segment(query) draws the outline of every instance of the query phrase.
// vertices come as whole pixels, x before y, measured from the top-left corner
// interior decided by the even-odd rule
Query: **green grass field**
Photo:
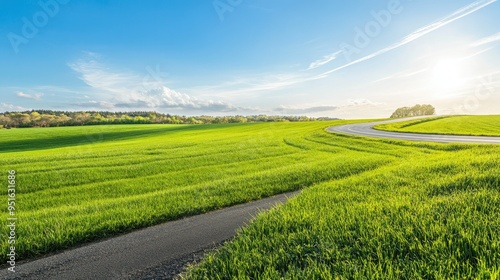
[[[440,134],[472,135],[481,136],[500,136],[500,115],[486,115],[484,116],[462,116],[440,117],[425,119],[419,119],[410,121],[387,124],[379,125],[375,126],[376,129],[400,132],[425,133]]]
[[[375,168],[388,160],[376,154],[369,157],[359,157],[359,152],[338,153],[335,157],[331,157],[330,148],[325,146],[326,151],[301,149],[299,139],[310,131],[321,129],[326,123],[271,123],[267,124],[203,125],[129,125],[0,130],[0,166],[7,184],[7,170],[17,170],[16,206],[18,242],[16,249],[19,259],[27,258],[138,228],[272,195],[305,187],[334,178],[340,178]],[[8,250],[6,231],[1,231],[2,250]],[[2,190],[7,202],[7,187]],[[5,221],[7,214],[4,210],[2,216]]]
[[[500,146],[416,143],[378,139],[369,139],[329,134],[323,128],[348,121],[328,122],[236,124],[228,125],[136,125],[0,130],[0,167],[7,183],[7,170],[17,170],[16,205],[18,243],[15,248],[19,259],[28,258],[134,229],[292,190],[304,189],[303,193],[282,207],[260,215],[234,239],[191,270],[185,277],[195,279],[273,279],[282,277],[290,279],[339,278],[497,278],[500,271]],[[2,251],[7,252],[7,230],[1,232]],[[7,212],[2,211],[2,219],[6,222]],[[7,201],[7,192],[5,187],[2,193]]]

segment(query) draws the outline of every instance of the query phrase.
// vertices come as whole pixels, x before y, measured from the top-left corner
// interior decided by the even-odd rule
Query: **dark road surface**
[[[0,279],[49,279],[53,280],[86,279],[167,279],[180,272],[185,260],[200,259],[204,249],[209,248],[233,237],[238,229],[248,223],[250,219],[260,211],[270,209],[278,203],[285,202],[290,197],[299,192],[293,192],[279,195],[249,203],[230,207],[212,212],[154,226],[67,251],[18,265],[15,273],[9,272],[6,267],[0,271]]]

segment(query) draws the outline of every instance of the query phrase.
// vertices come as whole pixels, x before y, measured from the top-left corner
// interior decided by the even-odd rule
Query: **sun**
[[[451,90],[459,88],[463,85],[464,79],[462,69],[463,66],[461,60],[452,58],[443,58],[436,63],[433,68],[433,81],[438,90]]]

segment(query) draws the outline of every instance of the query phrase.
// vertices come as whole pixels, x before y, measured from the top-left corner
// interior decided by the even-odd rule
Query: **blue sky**
[[[76,0],[2,0],[0,6],[3,14],[0,18],[0,112],[31,109],[127,111],[142,110],[187,115],[218,115],[283,114],[351,118],[386,117],[398,107],[424,103],[434,104],[440,114],[498,114],[500,106],[500,4],[495,0],[452,0],[440,1],[416,0],[353,1],[213,0],[90,1]]]

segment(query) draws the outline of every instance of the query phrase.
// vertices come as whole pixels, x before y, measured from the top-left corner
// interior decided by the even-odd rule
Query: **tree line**
[[[305,116],[271,116],[263,115],[241,116],[183,116],[166,114],[154,112],[114,112],[92,111],[81,111],[77,112],[44,110],[32,110],[21,112],[6,112],[0,115],[0,125],[4,128],[43,127],[68,126],[97,125],[108,124],[209,124],[232,123],[263,122],[298,122],[318,120],[329,120],[332,118],[312,118]]]
[[[434,115],[435,113],[435,109],[432,105],[426,104],[418,104],[412,107],[403,107],[396,109],[396,111],[389,117],[392,118],[399,118],[408,117],[419,116]]]

